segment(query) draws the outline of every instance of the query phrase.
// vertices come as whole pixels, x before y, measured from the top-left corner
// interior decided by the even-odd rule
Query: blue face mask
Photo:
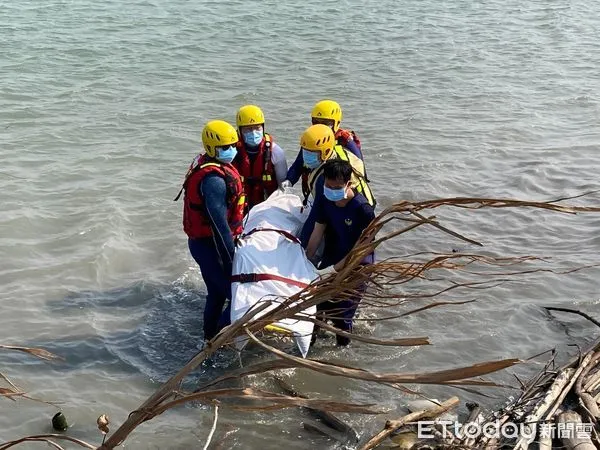
[[[248,131],[243,133],[243,139],[246,144],[250,146],[255,147],[259,146],[262,141],[264,135],[262,130],[254,130],[252,131]]]
[[[237,150],[235,146],[233,146],[233,145],[226,149],[223,148],[219,149],[216,158],[220,161],[224,163],[231,163],[234,159],[237,154]]]
[[[302,151],[303,153],[303,161],[305,166],[310,169],[316,169],[321,163],[321,161],[319,153],[314,152],[303,149]]]
[[[346,199],[346,187],[335,189],[328,188],[327,186],[324,186],[324,194],[327,199],[334,202],[336,201],[340,201]]]

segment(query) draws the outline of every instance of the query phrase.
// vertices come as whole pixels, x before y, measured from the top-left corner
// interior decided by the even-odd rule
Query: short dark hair
[[[351,164],[347,161],[342,160],[338,159],[334,159],[326,161],[323,167],[323,174],[326,179],[342,181],[346,183],[351,180],[352,172],[353,172]]]

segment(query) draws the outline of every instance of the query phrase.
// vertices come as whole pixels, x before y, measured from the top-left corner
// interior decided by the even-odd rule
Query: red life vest
[[[362,153],[361,143],[358,137],[354,131],[345,129],[339,128],[337,132],[335,133],[335,137],[339,145],[345,147],[349,141],[354,141],[354,142]]]
[[[243,182],[247,203],[249,209],[262,202],[277,189],[278,185],[274,166],[272,162],[272,150],[274,142],[271,136],[265,133],[264,137],[258,148],[256,155],[252,161],[241,138],[238,142],[237,147],[238,152],[236,157],[232,163],[239,173]]]
[[[189,168],[182,188],[185,192],[184,197],[183,228],[188,237],[193,239],[209,237],[213,235],[210,221],[207,216],[203,198],[198,192],[198,188],[203,179],[209,174],[214,173],[225,179],[227,191],[227,220],[233,236],[241,235],[245,204],[245,200],[242,183],[239,175],[235,168],[230,164],[223,163],[213,158],[209,158],[205,155],[198,155],[193,161]]]

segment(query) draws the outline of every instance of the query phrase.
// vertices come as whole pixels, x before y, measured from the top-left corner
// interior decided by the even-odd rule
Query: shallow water
[[[106,1],[98,4],[84,0],[60,1],[0,1],[0,154],[0,257],[1,343],[41,346],[66,357],[66,362],[49,364],[18,354],[0,354],[0,370],[35,397],[62,402],[75,436],[99,443],[94,419],[106,412],[117,425],[199,349],[204,287],[181,230],[181,203],[172,202],[190,160],[200,149],[200,129],[209,118],[233,120],[237,107],[250,102],[264,107],[269,128],[292,162],[298,148],[297,140],[317,99],[336,98],[344,109],[344,125],[358,131],[381,209],[400,199],[418,200],[464,195],[548,200],[596,190],[599,161],[600,26],[596,2],[407,1],[275,2]],[[394,321],[358,324],[360,330],[380,337],[428,335],[433,346],[397,350],[356,343],[348,350],[335,350],[327,340],[312,353],[380,371],[419,372],[507,357],[527,357],[558,345],[564,358],[576,351],[567,344],[588,342],[596,330],[581,318],[561,314],[551,321],[541,305],[572,306],[599,315],[598,268],[560,275],[544,272],[518,277],[491,290],[456,292],[444,299],[478,298],[475,304],[434,309]],[[449,227],[484,243],[485,254],[552,256],[546,267],[565,268],[597,263],[599,214],[564,215],[524,209],[471,211],[443,209],[434,213]],[[302,430],[300,411],[244,415],[222,408],[217,434],[232,431],[223,448],[335,448],[335,444]],[[126,448],[195,448],[203,444],[213,417],[210,408],[195,405],[175,410],[143,425],[126,442]],[[389,388],[294,371],[286,375],[299,390],[388,407],[392,415],[407,399]],[[0,440],[47,431],[55,408],[32,402],[0,401]],[[436,230],[422,228],[401,237],[380,251],[381,257],[427,251],[476,250]],[[192,383],[240,364],[225,352],[195,372]],[[422,392],[442,398],[453,394],[491,406],[503,401],[438,387],[425,387]],[[351,416],[348,421],[366,435],[380,427],[385,419]],[[538,366],[524,365],[491,378],[512,383],[512,373],[531,374]],[[274,387],[268,378],[251,378],[253,386]],[[599,194],[573,202],[600,205]],[[265,355],[249,352],[244,364]],[[501,398],[511,392],[493,391]]]

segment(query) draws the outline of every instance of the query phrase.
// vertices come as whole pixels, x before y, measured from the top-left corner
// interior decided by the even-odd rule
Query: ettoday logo
[[[508,440],[523,437],[529,442],[533,442],[536,437],[541,438],[589,438],[593,428],[593,423],[518,423],[508,422],[502,423],[498,420],[481,424],[476,423],[463,424],[459,422],[437,420],[439,421],[426,421],[412,422],[411,424],[417,426],[417,439],[432,439],[441,434],[442,438],[449,438],[453,436],[476,439],[482,437],[489,439],[504,439]]]

